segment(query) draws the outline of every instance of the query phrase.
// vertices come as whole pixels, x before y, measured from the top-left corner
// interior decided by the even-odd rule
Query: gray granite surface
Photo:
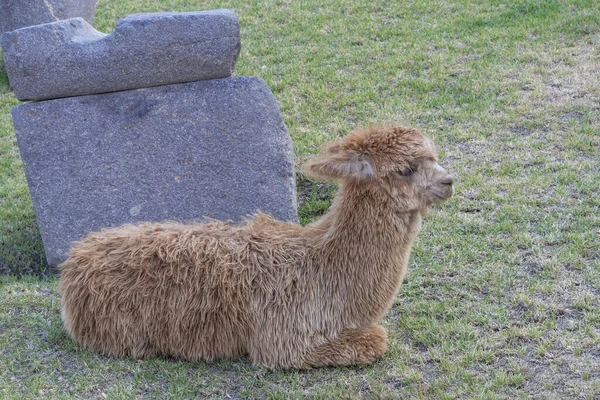
[[[233,77],[112,93],[59,99],[23,104],[13,108],[12,112],[18,143],[48,260],[51,265],[56,265],[65,259],[71,242],[103,227],[138,221],[197,220],[207,217],[238,222],[245,216],[260,210],[285,221],[297,221],[292,145],[274,98],[266,82],[254,77]]]
[[[234,70],[240,48],[239,24],[236,14],[230,10],[213,10],[198,12],[174,13],[146,13],[129,15],[118,22],[113,33],[109,35],[97,31],[83,19],[77,18],[29,27],[5,33],[0,40],[7,72],[12,90],[19,100],[40,100],[117,91],[177,83],[228,77]]]
[[[96,3],[96,0],[0,0],[0,35],[5,32],[10,31],[29,26],[48,23],[69,18],[81,17],[90,23],[93,23]]]

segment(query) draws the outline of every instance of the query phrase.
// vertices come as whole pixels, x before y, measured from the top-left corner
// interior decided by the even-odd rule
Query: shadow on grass
[[[299,172],[296,176],[296,184],[298,200],[298,213],[301,226],[305,225],[313,221],[321,216],[328,210],[337,191],[337,187],[334,183],[315,181]]]
[[[48,277],[58,272],[54,269],[50,268],[47,262],[40,234],[35,219],[31,220],[16,220],[17,225],[11,225],[0,222],[0,274],[8,274],[16,276],[20,278],[25,275],[30,275],[42,277]]]
[[[7,76],[6,69],[1,50],[0,51],[0,93],[10,91],[9,81]]]

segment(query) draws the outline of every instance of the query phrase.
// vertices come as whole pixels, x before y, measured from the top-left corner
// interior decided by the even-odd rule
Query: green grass
[[[384,322],[391,337],[390,349],[383,360],[365,368],[331,368],[301,372],[269,372],[252,366],[245,360],[192,364],[157,359],[144,362],[107,358],[83,350],[66,337],[61,328],[55,279],[16,278],[5,275],[0,288],[0,398],[68,397],[91,398],[181,397],[248,398],[433,398],[437,399],[600,398],[600,109],[600,4],[595,1],[482,0],[390,2],[376,1],[277,1],[99,0],[95,27],[109,33],[119,18],[132,12],[234,8],[240,18],[243,47],[235,74],[261,76],[272,89],[294,142],[297,166],[316,153],[324,142],[371,123],[401,121],[419,128],[437,140],[442,164],[457,177],[457,197],[431,214],[415,244],[406,281]],[[46,274],[41,244],[10,118],[9,108],[18,103],[9,90],[6,76],[0,72],[0,270],[14,274]],[[329,205],[335,186],[310,181],[298,174],[300,217],[304,224],[322,213]]]

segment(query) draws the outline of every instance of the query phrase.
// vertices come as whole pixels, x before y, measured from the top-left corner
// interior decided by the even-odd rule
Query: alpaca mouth
[[[441,201],[443,201],[447,200],[453,196],[455,192],[454,185],[450,186],[449,185],[449,189],[443,192],[436,189],[431,189],[431,193],[433,193],[435,197]]]

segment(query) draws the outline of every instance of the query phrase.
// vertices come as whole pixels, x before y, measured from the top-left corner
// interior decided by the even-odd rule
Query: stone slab
[[[234,77],[98,95],[84,96],[22,104],[11,109],[17,139],[49,264],[54,266],[64,260],[71,242],[103,227],[139,221],[197,220],[207,217],[238,222],[245,216],[260,210],[284,221],[298,221],[297,212],[292,149],[291,142],[272,93],[263,80],[253,77]]]
[[[81,17],[91,24],[93,23],[96,3],[96,0],[0,0],[0,35],[5,32],[12,31],[20,28],[72,18]]]
[[[12,89],[19,100],[39,100],[118,91],[169,84],[229,77],[233,73],[240,49],[239,23],[236,14],[230,10],[214,10],[199,12],[173,13],[146,13],[129,15],[118,22],[113,33],[109,35],[97,31],[83,19],[77,18],[25,28],[3,34],[0,40],[7,73]]]

